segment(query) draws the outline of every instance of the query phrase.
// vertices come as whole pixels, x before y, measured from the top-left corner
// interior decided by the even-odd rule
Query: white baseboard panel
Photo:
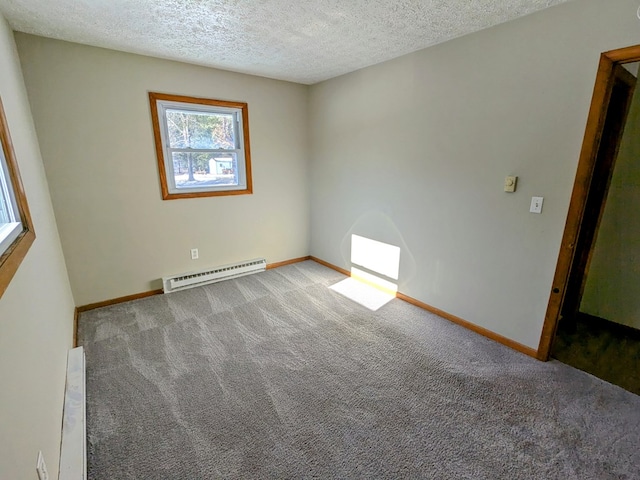
[[[86,392],[85,357],[83,347],[78,347],[68,351],[67,374],[63,415],[62,438],[60,459],[59,480],[86,480],[87,476],[86,461]]]

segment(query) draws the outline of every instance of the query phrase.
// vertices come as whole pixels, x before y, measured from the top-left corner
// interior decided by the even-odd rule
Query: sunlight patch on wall
[[[368,270],[392,279],[398,280],[399,273],[400,251],[399,247],[388,244],[353,234],[351,240],[351,260],[352,264],[360,266]]]
[[[371,310],[376,311],[395,297],[397,292],[397,282],[399,275],[400,249],[401,248],[354,234],[351,238],[351,277],[340,282],[330,287],[331,289]]]

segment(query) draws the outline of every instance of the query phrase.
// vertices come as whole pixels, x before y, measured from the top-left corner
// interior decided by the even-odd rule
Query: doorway
[[[538,353],[540,360],[547,360],[552,352],[552,347],[560,324],[563,332],[575,330],[584,316],[581,310],[586,286],[588,294],[592,286],[588,286],[589,272],[600,228],[625,125],[637,82],[637,63],[640,59],[640,45],[603,53],[601,56],[591,106],[565,228]]]

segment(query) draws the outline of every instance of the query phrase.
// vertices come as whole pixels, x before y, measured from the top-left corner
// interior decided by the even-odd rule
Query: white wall
[[[399,289],[405,294],[530,347],[538,347],[577,164],[600,53],[607,50],[640,43],[640,22],[636,16],[637,1],[573,1],[505,24],[315,85],[311,89],[311,254],[348,269],[350,234],[355,233],[402,247]],[[519,175],[518,192],[509,194],[502,191],[505,175]],[[542,215],[527,213],[533,195],[545,197]]]
[[[640,84],[636,88],[621,141],[620,148],[597,237],[584,291],[580,311],[612,321],[640,329],[640,133]]]
[[[271,263],[308,255],[309,237],[307,87],[290,83],[19,34],[15,34],[51,192],[75,301],[81,305],[159,288],[161,276],[263,256]],[[161,197],[147,91],[248,102],[254,194],[248,195],[163,201]],[[189,249],[199,247],[200,259],[192,262]]]
[[[42,449],[52,480],[57,477],[67,350],[72,347],[73,301],[66,272],[47,184],[12,33],[4,18],[0,14],[0,91],[15,151],[34,224],[36,239],[0,301],[0,462],[0,479],[35,479],[36,454]]]

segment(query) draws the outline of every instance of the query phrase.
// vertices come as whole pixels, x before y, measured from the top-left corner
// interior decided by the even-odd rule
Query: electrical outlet
[[[39,451],[38,454],[36,469],[38,476],[39,480],[49,480],[49,476],[43,456],[41,451]]]
[[[191,248],[191,259],[194,260],[198,259],[199,257],[199,252],[197,248],[193,248],[192,250]]]

